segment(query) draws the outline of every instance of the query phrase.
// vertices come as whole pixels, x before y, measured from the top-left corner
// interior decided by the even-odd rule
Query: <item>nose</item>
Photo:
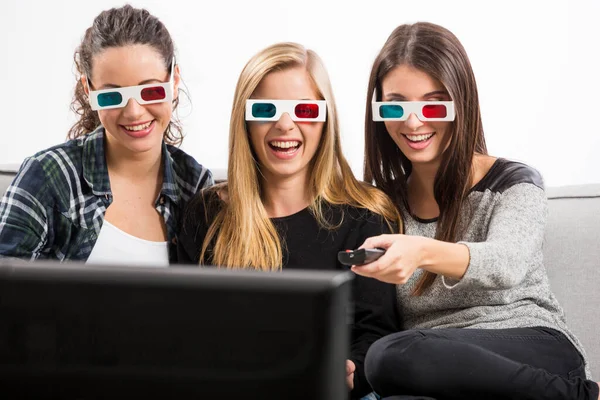
[[[287,112],[286,112],[281,115],[280,119],[276,122],[275,128],[283,132],[286,132],[291,130],[295,127],[295,123]]]
[[[422,121],[414,114],[416,113],[411,113],[408,118],[405,122],[406,127],[413,131],[415,131],[420,127],[424,125]]]
[[[130,98],[127,103],[122,112],[123,116],[124,117],[132,120],[136,120],[143,115],[144,111],[144,107],[139,104],[134,98]]]

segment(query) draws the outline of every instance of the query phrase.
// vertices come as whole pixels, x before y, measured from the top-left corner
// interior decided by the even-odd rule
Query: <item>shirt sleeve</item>
[[[351,354],[350,358],[356,365],[354,381],[354,388],[351,394],[352,399],[358,399],[372,391],[364,373],[364,361],[367,351],[372,343],[379,339],[400,329],[400,318],[397,306],[395,285],[382,282],[375,279],[356,275],[353,284],[354,321],[351,333]],[[383,218],[373,214],[361,226],[357,244],[354,248],[358,247],[369,237],[392,233]]]
[[[41,252],[47,245],[52,232],[49,220],[48,210],[52,209],[51,203],[52,199],[45,173],[38,161],[32,158],[28,158],[23,163],[17,174],[0,202],[0,257],[10,257],[34,260],[40,257]]]
[[[207,169],[206,168],[206,172],[200,177],[198,191],[200,191],[205,188],[212,186],[215,184],[213,175],[211,171]]]
[[[443,277],[443,284],[450,289],[458,286],[467,287],[474,287],[491,290],[506,289],[519,285],[524,279],[532,264],[539,261],[537,257],[542,257],[542,248],[547,215],[547,200],[544,190],[537,186],[529,183],[522,183],[513,186],[504,191],[492,211],[485,241],[479,242],[458,242],[469,247],[470,259],[466,274],[459,280]]]

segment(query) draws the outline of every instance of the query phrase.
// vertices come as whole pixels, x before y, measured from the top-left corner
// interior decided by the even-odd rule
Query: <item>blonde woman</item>
[[[337,261],[337,251],[357,248],[366,238],[392,231],[401,226],[399,215],[388,197],[373,187],[357,181],[342,154],[336,108],[327,72],[317,54],[295,43],[279,43],[262,50],[247,63],[238,80],[231,117],[227,182],[202,192],[192,199],[184,214],[184,219],[178,242],[179,262],[254,269],[268,271],[293,268],[310,269],[344,269]],[[395,290],[393,285],[357,276],[354,282],[355,320],[353,326],[351,356],[347,363],[347,381],[353,398],[359,398],[371,391],[363,372],[363,359],[370,344],[395,328]]]

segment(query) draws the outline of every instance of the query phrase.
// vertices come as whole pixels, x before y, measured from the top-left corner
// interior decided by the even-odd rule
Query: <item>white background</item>
[[[443,25],[455,33],[466,48],[477,78],[487,143],[490,154],[524,161],[539,169],[549,186],[595,182],[600,184],[600,100],[600,2],[596,0],[558,1],[473,1],[445,0],[295,1],[251,0],[219,1],[147,0],[130,2],[134,6],[145,7],[164,22],[174,38],[183,79],[192,101],[184,100],[180,112],[187,136],[182,147],[209,168],[225,168],[227,164],[228,125],[235,83],[246,61],[260,49],[277,41],[296,41],[316,51],[323,59],[331,77],[341,119],[344,151],[357,175],[362,177],[364,108],[368,77],[373,60],[390,33],[399,24],[427,20]],[[100,11],[125,3],[105,0],[86,1],[0,0],[0,164],[18,164],[28,155],[62,141],[75,118],[69,107],[76,79],[72,56],[85,30]]]

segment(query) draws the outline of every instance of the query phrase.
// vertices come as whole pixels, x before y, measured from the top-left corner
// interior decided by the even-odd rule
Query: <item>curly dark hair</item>
[[[174,44],[168,31],[161,21],[144,9],[138,9],[128,5],[118,8],[111,8],[100,13],[94,20],[92,26],[87,29],[81,43],[75,51],[74,60],[79,74],[90,77],[92,76],[92,65],[93,57],[107,48],[139,44],[149,45],[158,51],[164,61],[165,67],[169,72],[175,51]],[[68,138],[73,139],[88,134],[101,124],[97,112],[91,109],[82,81],[78,77],[71,109],[81,117],[69,130]],[[175,114],[164,134],[164,141],[170,144],[177,145],[181,143],[183,139],[182,128]],[[175,111],[179,102],[179,96],[173,102],[173,108]]]

